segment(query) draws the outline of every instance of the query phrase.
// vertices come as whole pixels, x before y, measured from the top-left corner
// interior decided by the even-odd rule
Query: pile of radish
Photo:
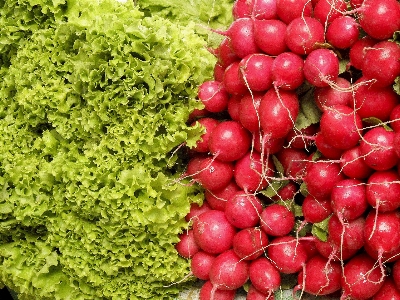
[[[192,275],[205,282],[200,291],[200,299],[233,299],[239,288],[246,291],[248,300],[272,299],[282,284],[282,277],[292,275],[298,281],[292,286],[294,297],[300,298],[304,295],[334,295],[342,299],[400,299],[400,97],[398,93],[400,70],[400,43],[394,39],[400,30],[400,2],[391,0],[236,0],[232,10],[234,21],[226,31],[213,30],[224,37],[218,48],[209,50],[218,58],[213,78],[199,86],[198,98],[204,105],[204,109],[193,112],[190,121],[193,126],[203,126],[205,131],[195,148],[189,149],[189,161],[185,175],[204,188],[204,202],[201,206],[194,204],[186,218],[190,227],[182,234],[176,248],[180,255],[191,260]]]

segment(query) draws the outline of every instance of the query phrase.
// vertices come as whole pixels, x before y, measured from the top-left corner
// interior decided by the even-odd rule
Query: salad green
[[[184,219],[192,202],[202,203],[203,197],[198,188],[176,180],[184,170],[184,157],[178,149],[181,144],[194,145],[202,129],[185,124],[190,112],[199,105],[195,99],[198,85],[211,76],[215,59],[205,48],[206,40],[196,32],[199,20],[174,22],[131,2],[121,3],[114,0],[89,1],[85,0],[15,0],[0,2],[1,37],[0,42],[0,129],[2,133],[0,141],[0,281],[18,293],[20,299],[170,299],[182,289],[182,284],[170,284],[180,281],[189,273],[189,261],[179,257],[173,245],[187,225]]]

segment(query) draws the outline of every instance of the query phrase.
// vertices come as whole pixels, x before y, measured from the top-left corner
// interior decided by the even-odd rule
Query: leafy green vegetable
[[[197,187],[175,182],[185,166],[180,155],[173,152],[181,143],[194,144],[200,135],[200,129],[187,126],[188,114],[197,106],[195,99],[197,86],[212,75],[214,57],[204,49],[205,40],[197,35],[192,25],[180,26],[156,15],[146,16],[130,2],[120,4],[114,0],[90,1],[74,0],[67,3],[54,1],[17,1],[1,3],[1,21],[5,23],[2,47],[6,54],[1,67],[2,81],[0,85],[0,212],[0,281],[18,292],[20,299],[171,299],[183,286],[170,284],[181,280],[189,271],[189,262],[179,257],[174,248],[178,235],[187,225],[184,219],[192,202],[202,202],[202,196]],[[20,36],[12,33],[15,24],[20,24]],[[29,27],[21,26],[29,18]],[[47,25],[39,25],[45,18]]]

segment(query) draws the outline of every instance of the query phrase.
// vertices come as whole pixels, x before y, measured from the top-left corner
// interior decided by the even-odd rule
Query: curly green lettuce
[[[184,143],[193,145],[202,131],[185,123],[197,102],[195,98],[197,86],[212,75],[214,57],[204,49],[205,40],[197,35],[191,25],[182,26],[155,15],[147,17],[131,3],[121,4],[113,0],[97,1],[71,1],[54,15],[53,24],[30,30],[28,34],[19,38],[6,68],[2,68],[2,80],[0,84],[0,263],[0,281],[17,292],[20,299],[172,299],[182,288],[182,284],[171,284],[180,281],[189,273],[189,261],[179,257],[174,247],[180,233],[186,228],[185,216],[191,203],[203,201],[198,188],[176,180],[185,168],[184,156],[175,150]]]

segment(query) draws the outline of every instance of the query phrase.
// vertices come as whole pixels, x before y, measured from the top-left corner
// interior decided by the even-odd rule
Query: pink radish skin
[[[208,279],[203,285],[200,290],[199,296],[199,300],[234,300],[237,290],[226,290],[216,289],[210,281]]]
[[[365,58],[362,69],[364,75],[366,79],[376,79],[375,86],[384,87],[392,85],[397,77],[400,75],[400,60],[398,59],[400,56],[400,45],[394,42],[390,41],[381,41],[366,51]]]
[[[230,65],[234,62],[239,61],[240,59],[235,53],[233,50],[230,40],[227,36],[226,38],[224,38],[220,44],[217,49],[213,50],[212,52],[216,57],[217,58],[219,63],[224,69]]]
[[[236,229],[226,218],[224,212],[216,210],[210,210],[198,216],[195,220],[193,224],[193,230],[194,238],[198,246],[204,251],[211,254],[218,254],[228,250],[232,247],[234,235],[236,234]]]
[[[204,154],[198,154],[194,156],[189,160],[185,174],[186,176],[190,176],[194,181],[198,181],[199,175],[201,171],[201,164],[208,156]]]
[[[339,164],[330,162],[322,161],[317,161],[315,162],[310,162],[307,167],[306,174],[303,179],[303,181],[306,185],[309,194],[317,198],[326,198],[330,196],[333,189],[339,181],[343,179],[343,175],[341,173]]]
[[[354,99],[354,107],[357,111],[358,115],[363,119],[373,117],[385,122],[389,120],[391,112],[399,103],[399,97],[390,86],[388,87],[380,87],[376,86],[369,81],[363,76],[354,83],[358,86],[355,90]]]
[[[240,121],[240,103],[243,95],[239,95],[238,94],[234,95],[231,95],[230,99],[229,100],[227,109],[228,113],[232,120],[236,121]]]
[[[393,211],[400,207],[400,176],[396,171],[392,170],[385,171],[379,171],[375,172],[368,178],[366,190],[366,195],[368,203],[374,208],[380,212]]]
[[[340,262],[330,261],[326,258],[319,255],[316,255],[307,261],[303,270],[299,272],[298,279],[298,286],[294,288],[295,291],[300,289],[309,294],[319,296],[328,295],[340,290],[341,286],[341,267]]]
[[[362,248],[364,244],[364,233],[365,219],[362,217],[346,222],[344,222],[337,217],[336,215],[332,215],[328,222],[328,232],[330,241],[339,247],[343,247],[349,249],[353,249],[358,250]]]
[[[302,205],[302,210],[303,216],[305,221],[311,223],[317,223],[321,222],[330,216],[332,212],[331,203],[329,198],[323,199],[318,199],[310,195],[309,195],[304,198]]]
[[[247,56],[242,59],[239,64],[239,68],[241,73],[243,82],[244,82],[248,89],[254,92],[259,92],[268,90],[272,85],[272,77],[271,70],[274,59],[267,55],[260,53],[255,53]]]
[[[269,135],[264,134],[261,132],[257,133],[254,133],[253,136],[254,150],[261,154],[262,153],[266,156],[271,155],[277,153],[283,148],[285,141],[285,137],[279,138],[273,138]]]
[[[363,137],[360,143],[360,151],[365,163],[371,168],[378,171],[383,171],[388,170],[396,166],[399,159],[396,153],[394,145],[395,132],[386,130],[384,127],[375,127],[366,132]]]
[[[285,40],[285,34],[287,27],[285,23],[279,20],[274,20],[271,19],[267,20],[254,20],[254,31],[255,41],[258,47],[265,53],[269,55],[275,56],[280,54],[288,50]]]
[[[287,24],[296,18],[305,17],[310,17],[312,14],[312,3],[307,0],[277,0],[276,2],[277,12],[278,18]]]
[[[294,198],[299,192],[299,188],[298,184],[292,181],[289,181],[286,185],[282,187],[278,190],[276,195],[271,198],[274,201],[290,201],[294,200]]]
[[[365,179],[369,177],[373,173],[373,169],[371,168],[365,163],[361,153],[360,147],[357,146],[347,150],[341,155],[340,162],[341,170],[347,177],[357,179]]]
[[[319,125],[317,124],[311,124],[311,125],[305,128],[299,130],[294,128],[290,131],[286,137],[286,141],[289,147],[297,149],[301,149],[306,150],[312,146],[313,144],[314,137],[319,131]]]
[[[361,137],[363,124],[360,116],[351,107],[340,105],[334,105],[322,114],[320,122],[320,129],[326,140],[329,144],[336,148],[344,150],[350,149],[357,145]]]
[[[194,233],[192,229],[190,229],[185,232],[180,234],[179,237],[180,241],[175,245],[175,248],[179,254],[181,256],[189,259],[193,257],[200,249],[196,242],[194,237]]]
[[[228,162],[223,162],[210,157],[209,157],[202,160],[199,167],[200,171],[197,177],[197,181],[206,189],[213,191],[220,190],[224,188],[229,184],[233,177],[234,167],[232,163]]]
[[[400,130],[400,104],[393,108],[393,109],[390,115],[390,126],[395,132],[399,132]]]
[[[381,271],[375,265],[375,261],[366,254],[365,253],[361,253],[350,259],[344,266],[343,275],[341,279],[341,283],[343,292],[341,299],[346,299],[346,297],[350,297],[353,299],[368,299],[374,296],[382,286],[383,282],[381,279]]]
[[[361,6],[358,10],[360,15],[359,16],[359,22],[363,30],[370,36],[376,39],[381,40],[389,39],[393,36],[394,32],[400,30],[400,4],[395,0],[387,0],[383,1],[379,0],[364,0]]]
[[[337,148],[331,145],[328,141],[331,141],[331,139],[325,137],[325,136],[322,131],[319,131],[315,136],[315,145],[324,158],[329,159],[336,160],[340,158],[342,154],[345,150]]]
[[[248,89],[244,82],[243,82],[239,64],[240,64],[240,61],[235,61],[226,68],[224,73],[223,84],[227,92],[232,95],[242,95],[248,92]]]
[[[392,269],[392,276],[395,284],[398,290],[399,289],[400,291],[400,261],[398,258],[394,263]]]
[[[359,70],[363,70],[362,69],[364,63],[364,59],[367,49],[371,47],[377,43],[378,41],[369,36],[366,36],[356,41],[350,48],[349,55],[350,61],[350,65]]]
[[[266,207],[265,207],[261,214],[260,219],[260,226],[263,231],[269,236],[284,236],[290,233],[294,227],[295,223],[295,217],[293,212],[283,205],[277,204],[272,204]]]
[[[239,117],[239,121],[245,128],[251,132],[258,132],[260,128],[259,112],[259,108],[261,100],[263,96],[263,93],[259,93],[253,92],[255,93],[244,95],[241,100],[240,105]]]
[[[193,220],[195,218],[201,214],[206,211],[211,210],[211,207],[208,202],[204,201],[200,206],[198,203],[193,203],[190,205],[190,209],[189,213],[185,216],[185,220],[188,222]]]
[[[343,105],[351,107],[352,105],[352,93],[350,89],[352,84],[346,79],[339,77],[336,80],[335,85],[339,88],[329,86],[327,87],[320,87],[315,89],[314,96],[315,102],[319,109],[323,112],[336,105]]]
[[[289,148],[284,148],[276,154],[276,156],[281,164],[284,170],[284,175],[290,178],[302,178],[305,172],[306,166],[308,162],[308,154],[305,150]]]
[[[254,0],[254,3],[252,15],[253,18],[261,20],[276,19],[278,18],[277,13],[277,6],[276,4],[277,0]]]
[[[234,168],[234,179],[236,183],[240,188],[248,193],[256,192],[264,189],[269,185],[269,180],[274,174],[275,168],[271,157],[264,158],[258,153],[249,151],[246,155],[237,161],[236,162]]]
[[[210,136],[209,141],[209,147],[211,154],[217,157],[218,160],[226,162],[232,162],[239,159],[245,155],[249,149],[251,144],[251,136],[248,130],[245,129],[240,123],[235,121],[228,120],[220,123],[215,127]]]
[[[243,286],[247,281],[249,277],[249,262],[240,259],[235,253],[232,249],[230,249],[218,255],[215,259],[211,267],[209,272],[210,280],[214,287],[218,289],[225,290],[235,290]]]
[[[334,47],[338,49],[345,49],[349,48],[358,40],[359,36],[359,26],[357,22],[353,17],[347,16],[340,16],[332,21],[332,23],[328,26],[327,30],[326,35],[327,42],[331,44]]]
[[[274,294],[266,294],[262,293],[255,288],[252,284],[250,284],[247,292],[246,299],[247,300],[273,300],[275,299]]]
[[[191,264],[191,270],[194,276],[199,279],[204,280],[209,280],[209,272],[216,256],[203,251],[198,251],[192,258],[190,262]]]
[[[216,63],[214,67],[214,69],[213,76],[215,81],[223,82],[223,79],[225,71],[225,67],[218,63]]]
[[[355,249],[351,249],[343,247],[338,246],[331,241],[330,242],[329,236],[327,241],[322,241],[318,239],[315,240],[315,245],[318,252],[321,255],[329,260],[336,261],[344,261],[348,260],[354,256],[359,250]]]
[[[258,227],[253,227],[249,228],[243,229],[236,233],[233,240],[233,250],[241,259],[251,261],[259,257],[264,254],[264,249],[268,246],[269,240],[267,234]]]
[[[232,198],[228,199],[225,209],[225,215],[227,219],[231,224],[237,228],[242,229],[253,227],[259,225],[260,215],[263,209],[262,203],[258,197],[252,194],[247,194],[243,191],[238,191]]]
[[[236,183],[232,180],[227,186],[220,190],[210,192],[212,191],[207,190],[204,192],[206,201],[211,208],[217,210],[225,211],[225,207],[228,200],[240,190]]]
[[[278,92],[271,88],[262,98],[259,109],[260,113],[260,122],[263,132],[273,138],[284,138],[294,126],[294,124],[299,112],[299,103],[297,95],[294,92],[282,90]]]
[[[201,84],[198,91],[198,97],[204,105],[206,110],[210,112],[220,112],[226,109],[229,100],[229,96],[222,83],[221,82],[210,80],[212,81],[207,81]]]
[[[400,290],[398,290],[392,278],[391,277],[387,277],[384,282],[382,286],[377,293],[373,296],[372,300],[400,300]]]
[[[308,255],[304,245],[295,238],[287,235],[288,236],[278,237],[271,241],[267,248],[267,252],[268,256],[275,266],[281,273],[288,274],[292,274],[296,273],[300,271],[307,260],[308,259]]]
[[[363,215],[369,206],[367,201],[366,194],[366,189],[365,185],[362,181],[355,179],[343,179],[336,183],[332,190],[331,197],[331,204],[333,212],[343,221],[348,221],[353,220]]]
[[[276,57],[273,62],[271,71],[273,83],[273,85],[279,89],[290,90],[294,90],[302,85],[305,80],[303,70],[304,66],[304,62],[303,58],[296,54],[291,52],[283,52]]]
[[[313,85],[317,87],[324,87],[329,85],[329,82],[334,82],[338,78],[339,72],[339,60],[336,54],[332,50],[326,49],[316,49],[309,53],[306,59],[305,59],[303,72],[306,80]]]
[[[347,10],[347,5],[345,1],[343,0],[319,0],[316,4],[314,8],[314,17],[325,26],[331,23],[337,18],[343,15]]]
[[[309,54],[312,51],[320,44],[324,43],[325,39],[325,34],[324,27],[317,19],[310,17],[299,17],[290,22],[288,25],[285,36],[285,41],[289,49],[296,54],[301,55]]]
[[[249,268],[249,278],[253,286],[259,291],[264,294],[269,295],[273,294],[277,290],[278,290],[281,284],[281,277],[279,272],[273,264],[265,257],[259,257],[251,262]]]
[[[208,142],[212,131],[219,123],[219,121],[213,118],[202,118],[192,123],[192,126],[197,126],[195,125],[200,124],[203,128],[204,126],[205,133],[201,134],[200,140],[197,141],[196,146],[196,147],[192,149],[197,152],[201,152],[204,153],[209,152]]]

